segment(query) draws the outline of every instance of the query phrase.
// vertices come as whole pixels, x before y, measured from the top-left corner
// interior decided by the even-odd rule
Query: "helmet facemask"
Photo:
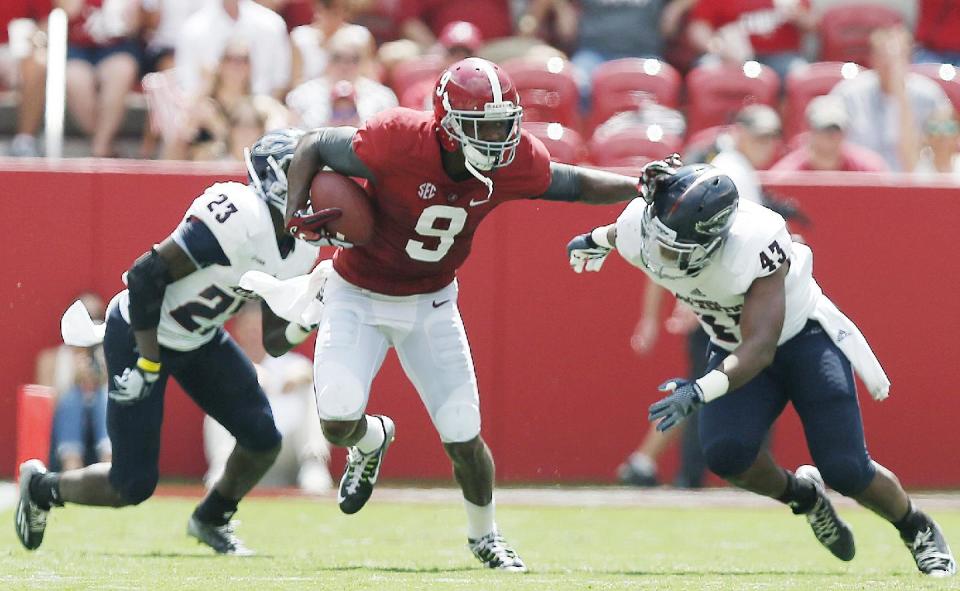
[[[298,130],[281,130],[262,137],[252,148],[244,150],[244,159],[251,185],[262,199],[282,213],[286,210],[288,191],[287,172],[292,161],[298,140],[304,133]]]
[[[703,241],[699,242],[677,239],[677,232],[666,225],[652,212],[654,208],[651,204],[645,209],[641,225],[641,257],[644,264],[650,271],[659,277],[667,279],[680,279],[699,275],[708,265],[724,243],[736,212],[735,205],[725,209],[708,220],[696,224],[698,234],[703,235]]]
[[[462,110],[452,109],[447,96],[443,100],[446,113],[440,122],[445,133],[460,143],[467,163],[479,171],[487,171],[508,165],[515,159],[517,147],[521,141],[520,126],[523,108],[510,101],[495,103],[485,103],[483,111]],[[494,135],[491,128],[496,128],[496,140],[482,139]]]

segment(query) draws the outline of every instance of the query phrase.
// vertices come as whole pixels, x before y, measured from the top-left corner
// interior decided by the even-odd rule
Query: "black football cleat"
[[[384,441],[378,449],[366,455],[354,446],[349,448],[346,465],[338,489],[338,501],[341,511],[346,514],[354,514],[361,510],[372,494],[375,483],[376,484],[386,451],[395,438],[395,425],[389,417],[378,415],[373,415],[381,422],[384,433]]]
[[[826,494],[825,486],[818,469],[810,465],[803,465],[797,468],[795,475],[798,479],[806,480],[814,485],[817,495],[817,499],[812,509],[805,513],[806,518],[810,525],[817,540],[839,559],[849,561],[854,558],[856,550],[852,531],[849,527],[838,515]]]
[[[905,544],[912,554],[918,569],[921,573],[933,577],[947,577],[955,575],[957,570],[956,562],[949,547],[938,526],[933,520],[928,518],[928,524],[923,529],[919,530],[913,539],[902,538]]]
[[[38,459],[31,459],[21,464],[19,471],[19,499],[14,516],[17,536],[24,547],[29,550],[36,550],[42,544],[49,511],[41,508],[32,500],[30,490],[30,483],[33,478],[41,476],[47,472],[45,465]]]
[[[223,525],[216,525],[202,522],[192,514],[188,522],[187,532],[189,536],[210,547],[218,554],[240,556],[252,556],[256,553],[248,548],[244,544],[235,534],[236,522],[231,521]]]

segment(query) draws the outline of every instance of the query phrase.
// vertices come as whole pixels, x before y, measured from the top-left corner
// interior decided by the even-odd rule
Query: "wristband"
[[[695,381],[696,384],[700,387],[705,404],[727,393],[729,389],[729,377],[723,372],[719,370],[713,370]]]
[[[161,363],[153,361],[141,356],[137,359],[136,366],[140,369],[149,373],[158,373],[161,368]]]
[[[609,225],[595,228],[591,231],[591,238],[598,246],[609,249],[613,248],[608,238]]]
[[[286,326],[284,336],[289,343],[293,345],[297,345],[305,341],[312,331],[296,323],[291,322]]]

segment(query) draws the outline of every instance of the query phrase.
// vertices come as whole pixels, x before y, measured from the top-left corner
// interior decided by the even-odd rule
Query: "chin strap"
[[[479,172],[471,163],[469,159],[465,157],[464,160],[465,166],[469,173],[482,183],[487,189],[487,197],[484,201],[472,202],[475,204],[479,204],[488,201],[492,198],[493,188],[493,181]]]

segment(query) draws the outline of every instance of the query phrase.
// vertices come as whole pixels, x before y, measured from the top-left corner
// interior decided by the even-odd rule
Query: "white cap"
[[[807,121],[811,129],[816,130],[823,130],[831,127],[835,127],[844,131],[847,127],[849,119],[843,100],[839,97],[830,95],[824,95],[817,97],[810,101],[805,112]]]

